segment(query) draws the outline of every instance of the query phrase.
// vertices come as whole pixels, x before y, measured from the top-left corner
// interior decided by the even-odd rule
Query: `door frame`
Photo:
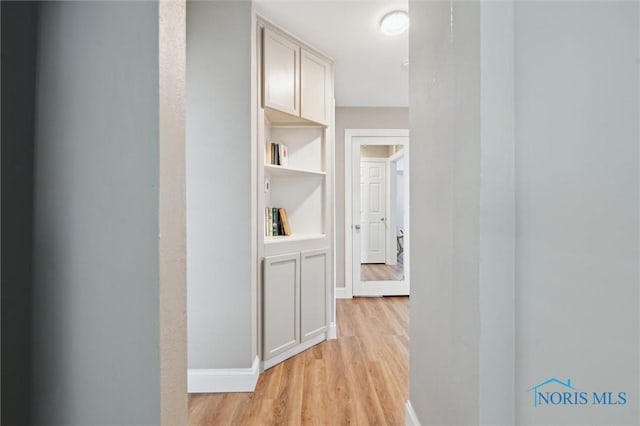
[[[388,158],[386,162],[387,168],[387,188],[389,192],[388,196],[386,198],[387,203],[388,221],[389,226],[387,229],[387,244],[386,263],[390,265],[397,265],[397,242],[395,230],[398,221],[396,217],[396,211],[395,207],[392,203],[397,198],[397,162],[401,159],[405,159],[405,152],[403,148],[402,150],[396,152]]]
[[[344,299],[354,297],[354,265],[353,260],[354,251],[352,233],[353,225],[352,221],[353,165],[354,158],[352,154],[354,145],[403,145],[405,160],[405,178],[404,182],[405,194],[409,195],[409,168],[410,142],[408,129],[345,129],[345,209],[344,213],[345,273],[345,290],[343,294]],[[410,226],[409,209],[405,209],[404,215],[405,229],[404,244],[405,248],[404,259],[404,281],[406,286],[393,294],[402,295],[408,295],[410,287]],[[388,294],[390,289],[398,289],[398,281],[371,281],[367,283],[371,290],[364,294],[355,294],[362,296],[378,296]],[[371,138],[371,141],[354,141],[354,138]],[[386,138],[404,138],[400,141],[384,140]]]

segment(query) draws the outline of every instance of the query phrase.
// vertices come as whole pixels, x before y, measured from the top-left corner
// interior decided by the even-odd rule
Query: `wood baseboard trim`
[[[408,426],[421,426],[421,425],[417,416],[413,408],[410,400],[408,400],[405,405],[405,425]]]
[[[258,356],[254,360],[251,368],[211,369],[188,369],[188,393],[208,393],[231,392],[253,392],[255,388],[260,372],[259,370],[260,362]]]

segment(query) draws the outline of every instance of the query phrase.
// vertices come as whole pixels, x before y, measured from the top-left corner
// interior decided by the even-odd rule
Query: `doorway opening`
[[[345,256],[347,292],[354,296],[392,296],[409,295],[410,286],[409,233],[409,137],[407,129],[346,129],[345,134]]]

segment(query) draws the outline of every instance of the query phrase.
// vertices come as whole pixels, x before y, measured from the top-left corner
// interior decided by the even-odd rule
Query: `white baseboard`
[[[337,337],[337,327],[335,322],[331,322],[329,326],[328,332],[327,335],[327,339],[331,340],[332,339],[336,339]]]
[[[420,426],[420,423],[418,418],[411,404],[412,403],[409,399],[406,403],[405,408],[405,425],[408,426]]]
[[[348,291],[346,287],[336,287],[336,299],[350,299],[352,298],[352,294]]]
[[[259,375],[259,359],[257,356],[254,360],[251,368],[211,369],[188,369],[188,393],[208,393],[231,392],[253,392],[255,388]]]

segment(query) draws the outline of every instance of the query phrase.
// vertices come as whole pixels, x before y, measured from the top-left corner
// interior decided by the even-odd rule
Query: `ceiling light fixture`
[[[380,29],[382,33],[389,36],[403,34],[409,27],[409,17],[406,11],[396,10],[385,15],[382,19],[380,23]]]

